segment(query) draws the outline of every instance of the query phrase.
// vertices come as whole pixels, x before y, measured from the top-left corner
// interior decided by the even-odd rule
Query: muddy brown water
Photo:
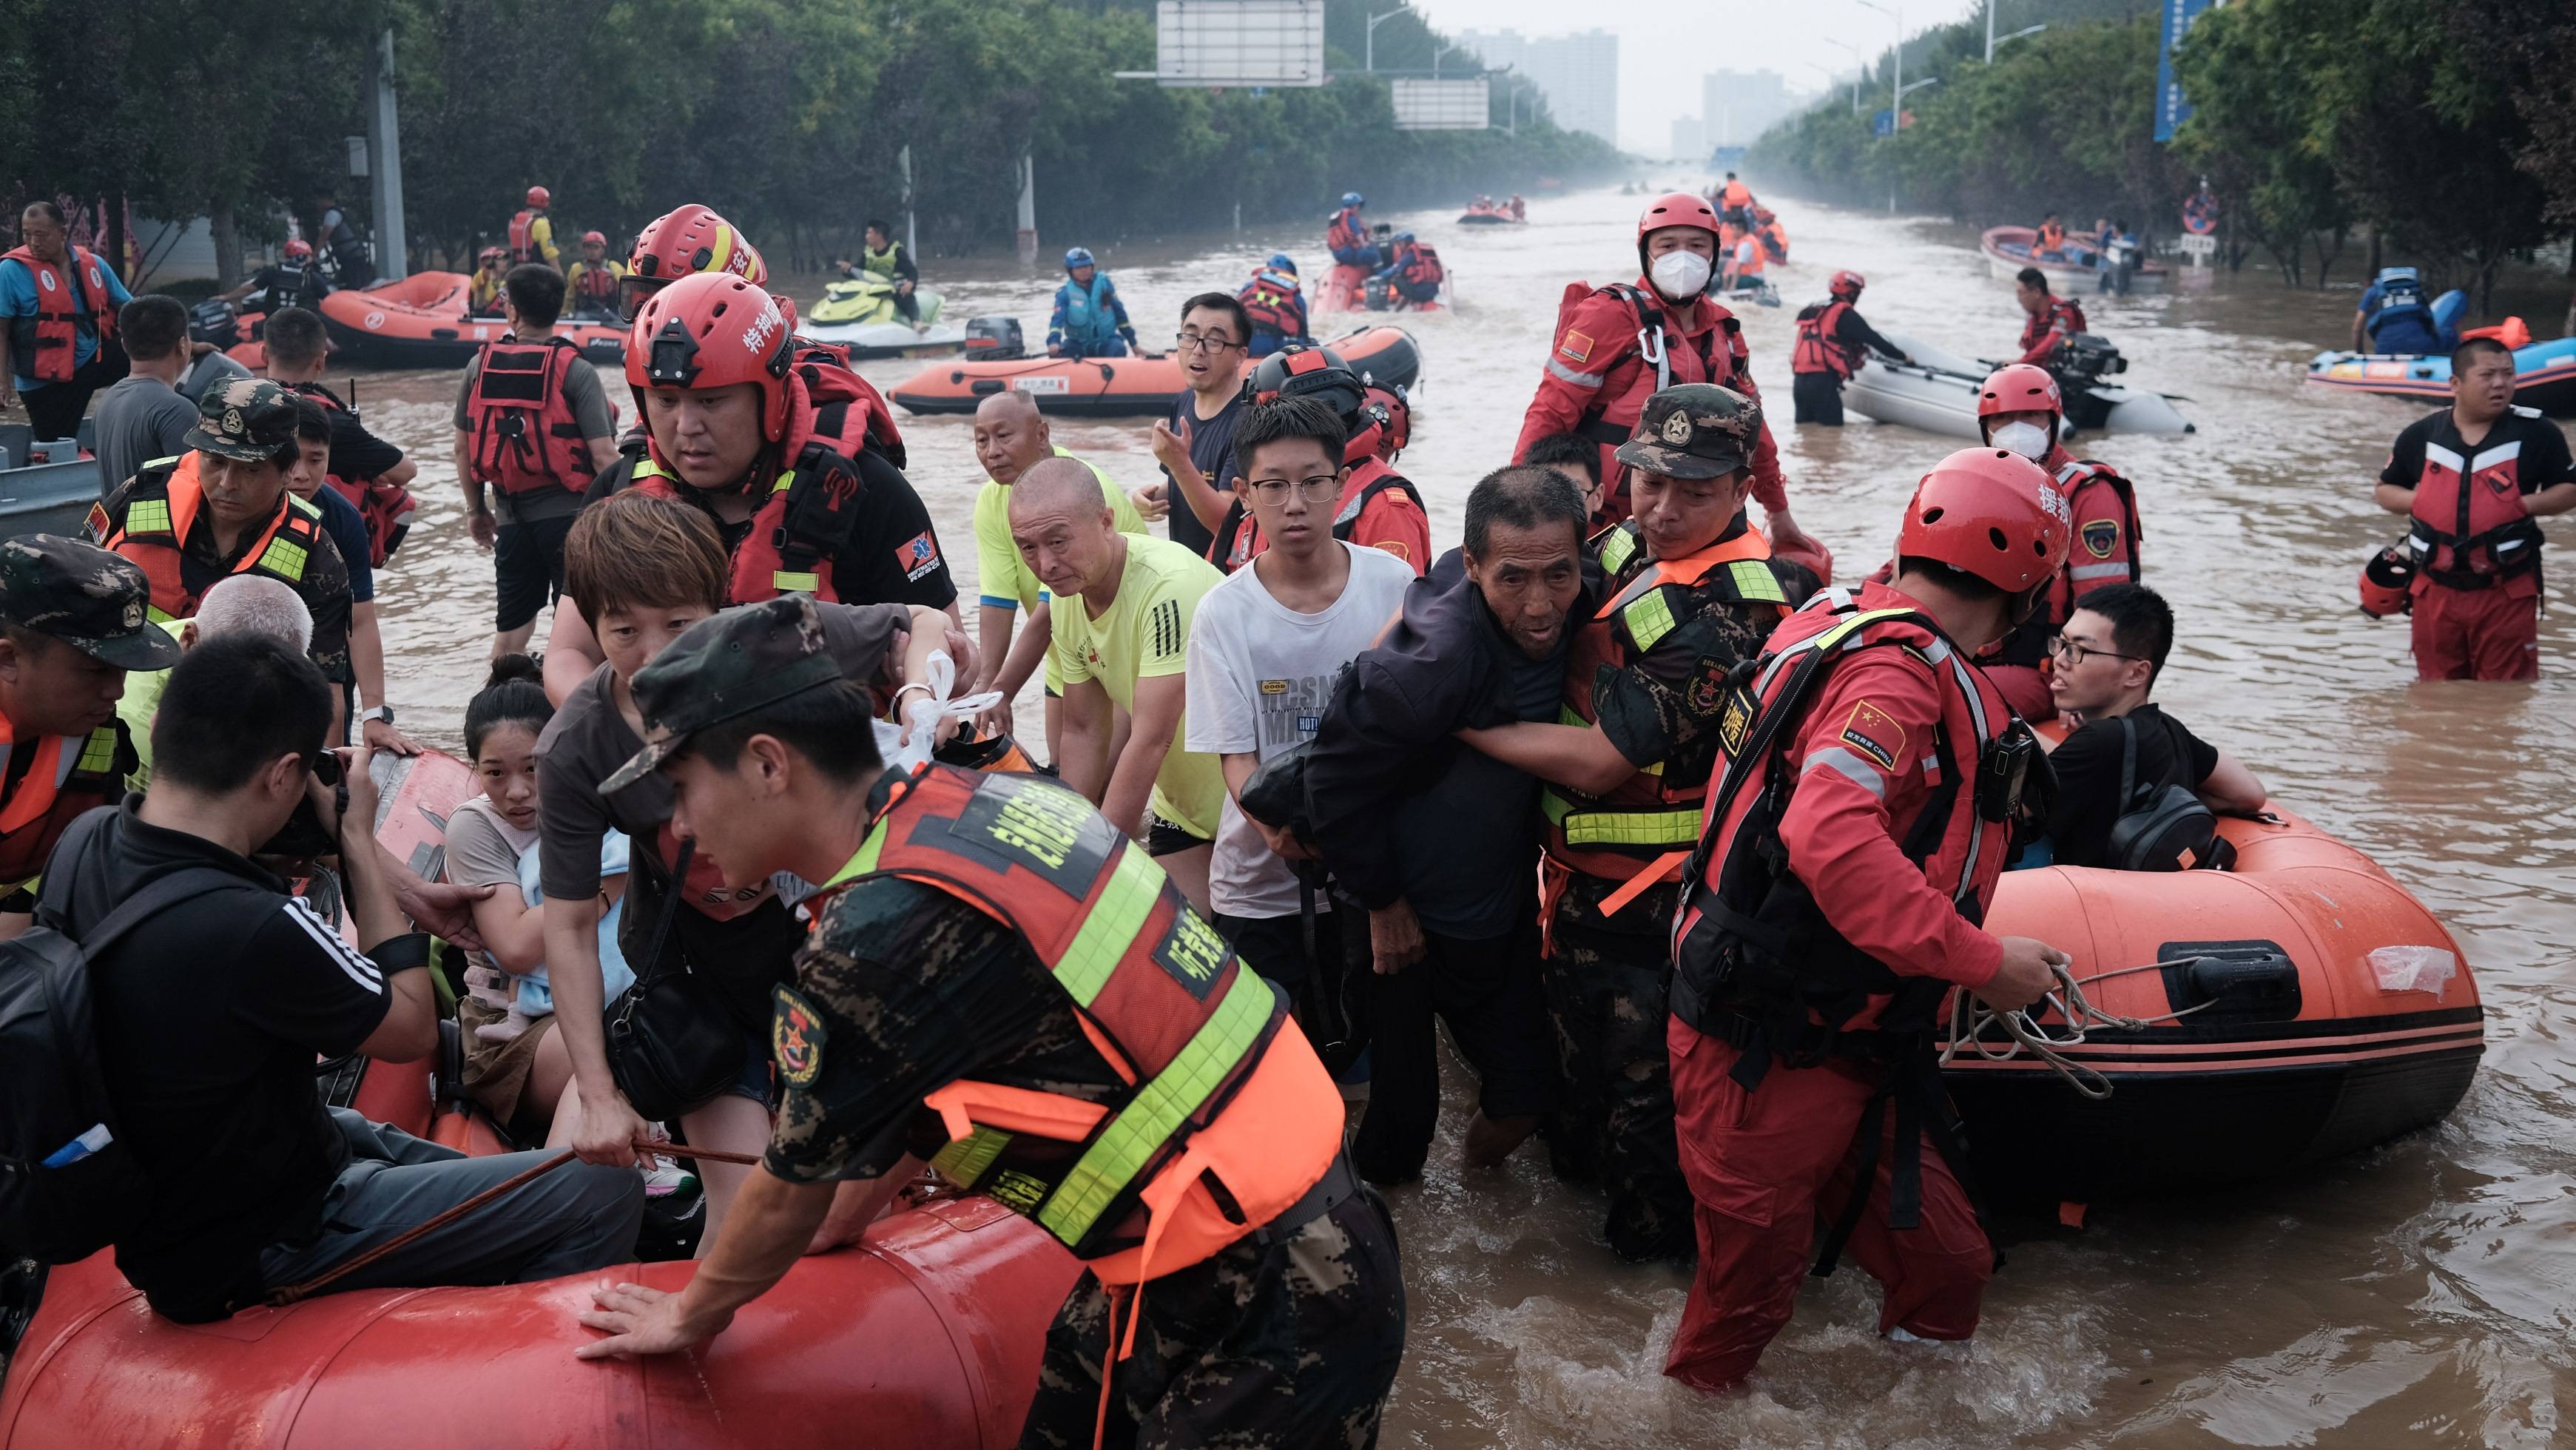
[[[2576,831],[2569,815],[2576,625],[2552,615],[2540,632],[2551,675],[2537,686],[2413,684],[2403,625],[2357,614],[2353,580],[2364,555],[2399,532],[2368,496],[2389,439],[2420,407],[2306,388],[2300,365],[2345,334],[2353,292],[2295,293],[2252,271],[2154,298],[2082,300],[2131,360],[2132,381],[2188,396],[2194,436],[2097,438],[2085,447],[2139,482],[2148,576],[2177,606],[2181,636],[2159,698],[2259,771],[2279,799],[2378,858],[2449,922],[2479,976],[2490,1014],[2487,1059],[2468,1097],[2441,1127],[2289,1180],[2179,1201],[2098,1205],[2080,1234],[2019,1224],[1977,1338],[1965,1346],[1893,1345],[1874,1338],[1875,1287],[1854,1268],[1814,1283],[1746,1393],[1713,1402],[1671,1386],[1657,1373],[1687,1282],[1678,1270],[1619,1265],[1596,1241],[1599,1197],[1555,1184],[1534,1149],[1494,1174],[1462,1174],[1456,1136],[1468,1099],[1453,1063],[1450,1112],[1424,1183],[1392,1194],[1406,1255],[1412,1340],[1383,1438],[1395,1446],[2245,1446],[2546,1445],[2560,1442],[2560,1394],[2576,1395],[2576,1109],[2572,1111]],[[1542,361],[1563,282],[1630,278],[1632,199],[1603,193],[1533,202],[1527,228],[1459,228],[1448,211],[1388,218],[1437,244],[1456,275],[1453,310],[1409,319],[1427,364],[1403,468],[1430,497],[1436,545],[1455,542],[1467,489],[1506,456]],[[482,670],[491,606],[490,564],[463,533],[448,441],[455,374],[380,373],[357,380],[368,423],[420,456],[423,520],[381,584],[393,699],[407,728],[450,746]],[[1838,266],[1865,272],[1872,321],[1969,354],[2002,352],[2020,325],[2008,284],[1991,280],[1969,234],[1926,222],[1787,204],[1795,261],[1773,272],[1789,306],[1745,311],[1757,369],[1784,412],[1793,314]],[[1776,427],[1797,515],[1854,574],[1884,558],[1910,483],[1953,443],[1858,422],[1842,431]],[[1275,247],[1320,270],[1314,235],[1251,235],[1104,255],[1148,342],[1161,342],[1187,294],[1239,281]],[[917,484],[972,610],[974,467],[965,419],[905,419]],[[1040,337],[1052,277],[982,260],[932,268],[952,316],[1014,312]],[[1056,422],[1056,439],[1131,485],[1154,477],[1143,423]],[[866,364],[887,385],[916,364]]]

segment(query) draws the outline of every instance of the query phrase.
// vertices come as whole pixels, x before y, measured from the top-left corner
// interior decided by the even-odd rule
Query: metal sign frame
[[[1403,131],[1440,130],[1481,130],[1490,128],[1490,80],[1480,76],[1467,78],[1397,78],[1390,81],[1395,129]]]
[[[1151,72],[1116,72],[1121,79],[1151,79],[1166,87],[1230,88],[1277,87],[1320,87],[1328,81],[1324,58],[1325,0],[1159,0],[1156,19],[1157,45],[1156,69]]]

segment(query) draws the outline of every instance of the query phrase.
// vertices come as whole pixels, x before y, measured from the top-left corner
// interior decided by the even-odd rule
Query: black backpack
[[[2173,871],[2189,869],[2227,869],[2235,861],[2233,845],[2217,834],[2217,816],[2195,793],[2179,785],[2141,782],[2137,779],[2136,727],[2127,716],[2116,717],[2123,737],[2119,800],[2122,812],[2110,830],[2103,866],[2124,871]]]
[[[142,1168],[120,1135],[96,1043],[89,962],[126,932],[178,901],[235,878],[212,868],[187,868],[165,875],[118,905],[79,942],[42,922],[0,947],[0,1258],[23,1255],[60,1265],[90,1256],[139,1224],[151,1196]]]

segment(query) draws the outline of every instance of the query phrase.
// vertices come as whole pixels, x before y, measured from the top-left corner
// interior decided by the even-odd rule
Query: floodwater
[[[2293,293],[2253,270],[2166,297],[2083,302],[2131,360],[2131,381],[2188,396],[2191,437],[2094,439],[2086,448],[2139,483],[2148,578],[2176,604],[2181,638],[2159,695],[2181,718],[2252,765],[2282,801],[2375,856],[2447,920],[2479,975],[2490,1015],[2484,1071],[2441,1127],[2290,1180],[2187,1201],[2097,1205],[2082,1232],[2017,1224],[1978,1339],[1959,1347],[1876,1340],[1874,1287],[1855,1268],[1814,1284],[1746,1392],[1713,1402],[1672,1386],[1657,1373],[1687,1282],[1678,1270],[1622,1266],[1594,1239],[1600,1199],[1553,1183],[1535,1146],[1497,1173],[1462,1173],[1456,1137],[1468,1101],[1453,1071],[1450,1117],[1423,1184],[1392,1194],[1406,1253],[1412,1332],[1384,1443],[1424,1447],[1709,1445],[1898,1447],[2551,1445],[2576,1384],[2576,1113],[2569,1106],[2576,896],[2567,721],[2576,717],[2576,628],[2554,615],[2541,626],[2551,677],[2536,686],[2413,683],[2403,623],[2360,616],[2353,584],[2364,555],[2400,531],[2368,498],[2388,440],[2421,410],[2408,402],[2322,394],[2299,381],[2307,356],[2344,338],[2353,292]],[[1409,320],[1427,361],[1404,469],[1431,499],[1436,544],[1455,542],[1466,491],[1505,457],[1542,362],[1563,283],[1631,279],[1631,198],[1601,193],[1534,200],[1526,229],[1462,229],[1444,212],[1387,217],[1437,245],[1457,277],[1455,310]],[[370,425],[420,454],[424,520],[382,583],[393,700],[407,729],[449,744],[482,670],[491,601],[489,563],[464,537],[449,455],[453,374],[364,375],[357,388]],[[1970,234],[1925,222],[1786,203],[1794,262],[1773,272],[1789,307],[1745,310],[1757,374],[1785,409],[1792,316],[1836,267],[1864,272],[1871,321],[1968,354],[2004,351],[2020,325],[2008,284],[1990,280]],[[1911,482],[1952,443],[1892,426],[1805,429],[1775,424],[1797,516],[1856,575],[1885,556]],[[1314,231],[1235,236],[1104,254],[1149,344],[1167,337],[1184,296],[1237,283],[1275,247],[1320,271]],[[964,419],[910,419],[911,469],[972,608],[971,498],[978,481]],[[1053,276],[987,260],[931,268],[953,315],[1016,313],[1039,338]],[[1057,422],[1056,439],[1131,484],[1154,478],[1143,423]],[[891,384],[915,365],[879,362],[864,371]],[[2553,318],[2564,300],[2533,298],[2529,316]]]

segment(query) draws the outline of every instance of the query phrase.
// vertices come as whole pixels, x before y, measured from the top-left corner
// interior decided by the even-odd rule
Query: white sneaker
[[[664,1198],[695,1191],[698,1186],[697,1176],[681,1168],[670,1157],[656,1156],[649,1160],[650,1165],[645,1171],[645,1194],[648,1199]]]

